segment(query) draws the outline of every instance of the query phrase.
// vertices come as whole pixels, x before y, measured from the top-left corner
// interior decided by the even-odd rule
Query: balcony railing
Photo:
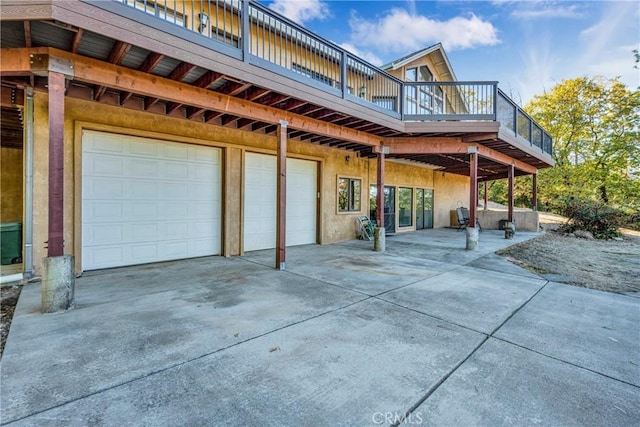
[[[497,87],[497,82],[404,82],[282,16],[263,5],[252,0],[82,0],[129,17],[252,64],[306,84],[396,118],[408,121],[463,121],[499,121],[502,126],[514,132],[516,137],[548,154],[552,154],[552,137]]]
[[[408,120],[495,120],[495,105],[497,82],[404,82],[405,102],[403,112],[403,119]]]
[[[544,153],[552,154],[552,138],[542,127],[499,89],[497,89],[497,101],[496,120],[500,122],[501,126],[505,127],[514,132],[517,136],[526,140],[533,146],[540,148]]]

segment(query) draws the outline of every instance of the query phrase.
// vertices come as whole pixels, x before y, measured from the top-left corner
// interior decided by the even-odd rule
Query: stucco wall
[[[0,200],[0,222],[5,222],[22,221],[23,215],[23,149],[2,147],[0,150],[0,191],[1,195]]]
[[[244,153],[248,151],[272,154],[276,153],[276,137],[216,126],[80,100],[67,98],[65,102],[65,133],[64,226],[65,253],[75,255],[77,271],[81,269],[81,154],[82,130],[86,129],[215,146],[223,149],[224,164],[223,243],[223,256],[242,254],[242,231],[243,201],[242,190]],[[377,161],[360,158],[355,153],[292,140],[288,144],[288,156],[317,161],[319,166],[318,190],[320,194],[320,208],[318,220],[318,243],[332,243],[354,238],[357,231],[357,215],[369,215],[369,185],[376,182]],[[34,97],[35,142],[34,161],[34,269],[38,275],[42,258],[46,255],[48,186],[48,107],[46,94],[37,91]],[[434,189],[434,227],[441,227],[449,224],[440,218],[457,205],[456,201],[468,196],[468,179],[451,175],[444,177],[430,169],[386,161],[386,183],[390,185]],[[361,212],[337,213],[337,177],[349,177],[362,179]]]
[[[434,212],[434,227],[448,227],[450,224],[449,211],[460,206],[469,207],[470,191],[469,177],[453,174],[448,174],[437,171],[434,175],[434,184],[436,189],[434,196],[434,205],[438,207]]]

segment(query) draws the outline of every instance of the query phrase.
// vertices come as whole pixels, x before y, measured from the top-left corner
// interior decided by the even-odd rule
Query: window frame
[[[414,227],[415,223],[414,218],[414,209],[415,203],[414,201],[415,191],[414,187],[398,186],[397,195],[397,220],[398,228],[409,228]],[[402,224],[401,221],[402,216],[401,215],[401,204],[403,201],[401,194],[403,190],[407,190],[410,192],[408,212],[409,224]]]
[[[362,213],[362,193],[363,179],[360,177],[356,177],[339,175],[337,176],[336,195],[336,209],[338,214],[343,214]],[[347,207],[344,209],[341,208],[341,194],[344,190],[341,189],[341,182],[346,180],[346,201]],[[353,184],[357,183],[359,187],[359,191],[355,191]],[[356,192],[358,193],[356,197]]]

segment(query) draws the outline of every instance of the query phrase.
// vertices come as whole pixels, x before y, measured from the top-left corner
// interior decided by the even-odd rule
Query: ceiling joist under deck
[[[286,120],[291,128],[338,139],[342,139],[365,145],[377,146],[381,144],[381,138],[374,135],[275,108],[250,102],[233,96],[197,87],[176,81],[171,78],[161,78],[157,76],[151,76],[145,73],[52,48],[39,48],[35,49],[3,49],[3,65],[2,70],[4,75],[27,75],[33,71],[29,59],[31,54],[41,56],[40,63],[54,59],[60,61],[73,61],[72,79],[89,84],[104,86],[120,91],[133,92],[155,101],[144,103],[147,109],[160,99],[179,104],[219,111],[242,118],[277,124],[282,120]],[[183,74],[188,69],[192,69],[189,64],[180,64],[168,77],[178,77],[177,73]],[[4,67],[5,62],[11,64],[8,70]]]

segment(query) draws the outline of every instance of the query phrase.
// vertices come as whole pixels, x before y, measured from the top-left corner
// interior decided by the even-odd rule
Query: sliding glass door
[[[427,189],[416,189],[416,229],[420,229],[433,228],[433,190]]]

